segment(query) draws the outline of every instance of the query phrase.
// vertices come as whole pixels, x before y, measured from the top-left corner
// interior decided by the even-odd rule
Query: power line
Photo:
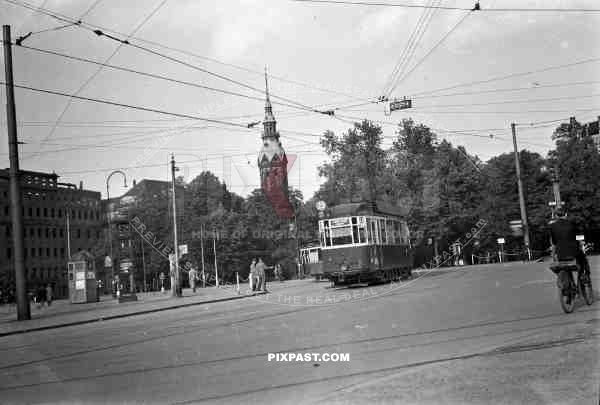
[[[150,73],[130,68],[108,64],[90,59],[66,54],[54,51],[23,45],[20,47],[27,49],[47,54],[87,63],[98,65],[103,67],[126,72],[156,79],[158,79],[174,83],[226,94],[245,98],[252,100],[263,101],[265,99],[223,89],[221,89],[212,87],[193,82],[176,79],[168,76]],[[277,104],[305,111],[307,109],[292,104],[275,102],[272,104]]]
[[[134,39],[140,42],[156,46],[160,48],[176,52],[193,57],[210,61],[219,64],[235,68],[240,70],[258,75],[263,76],[265,72],[250,69],[245,67],[221,61],[220,60],[204,56],[182,49],[167,46],[163,44],[120,32],[98,25],[85,22],[79,20],[82,28],[94,32],[93,28]],[[358,100],[365,100],[368,98],[358,96],[348,93],[311,85],[300,81],[290,79],[275,75],[268,75],[272,79],[294,84],[319,91],[340,95]],[[74,18],[44,8],[35,6],[24,2],[20,2],[13,0],[1,0],[11,4],[39,12],[50,17],[66,22],[73,22]],[[112,37],[112,39],[120,42],[120,39]]]
[[[133,35],[142,28],[149,19],[154,16],[157,11],[165,4],[167,0],[162,0],[160,4],[156,7],[153,10],[149,15],[144,18],[140,24],[139,23],[130,35]],[[76,96],[81,93],[98,75],[102,70],[104,66],[99,66],[97,70],[79,87],[75,93]],[[57,123],[60,122],[70,107],[73,98],[70,98],[65,106],[59,115],[56,121]],[[104,63],[108,63],[118,52],[123,44],[121,44],[105,59]],[[55,132],[57,126],[53,126],[51,130],[44,139],[44,141],[50,138]],[[86,14],[92,10],[97,4],[93,4],[93,6],[86,11]],[[75,25],[81,28],[81,20],[78,20]]]
[[[571,82],[554,84],[542,85],[537,85],[529,87],[523,87],[500,89],[483,90],[468,92],[453,93],[438,95],[429,95],[423,96],[411,97],[413,100],[457,96],[481,94],[503,92],[519,91],[526,90],[533,90],[542,88],[565,87],[579,85],[597,84],[600,83],[600,79],[595,81],[591,81]]]
[[[430,22],[434,12],[432,9],[425,9],[421,15],[408,41],[401,54],[401,55],[384,88],[383,94],[389,98],[395,80],[403,74],[411,58],[414,54],[414,52],[419,41],[420,41]],[[442,0],[438,0],[434,3],[439,4]],[[434,4],[431,0],[429,4]]]
[[[488,79],[459,84],[443,88],[421,92],[412,94],[412,97],[417,97],[447,90],[451,90],[456,88],[476,85],[479,84],[484,84],[496,81],[539,73],[571,67],[583,64],[591,63],[600,61],[600,57],[598,58],[594,58],[586,59],[575,62],[552,66],[540,69],[516,73],[495,77]]]
[[[473,12],[470,9],[469,12],[465,14],[429,51],[405,74],[400,78],[392,88],[390,92],[392,92],[418,67],[443,43],[466,19]]]
[[[151,108],[132,105],[105,100],[79,96],[72,94],[49,90],[14,84],[14,87],[41,93],[49,94],[67,97],[71,97],[75,99],[110,105],[120,107],[161,114],[201,121],[209,122],[238,127],[246,128],[247,126],[237,123],[218,120],[185,114],[170,112],[162,110]],[[5,85],[5,82],[0,82],[0,84]]]
[[[464,10],[469,11],[472,9],[465,8],[445,6],[437,6],[412,4],[394,3],[375,2],[355,1],[333,0],[290,0],[292,1],[306,3],[327,4],[348,5],[371,6],[377,6],[409,8],[430,9],[453,10]]]
[[[457,10],[491,12],[600,12],[600,9],[584,8],[481,8],[478,1],[475,3],[475,7],[471,9],[467,8],[444,6],[431,6],[415,4],[380,2],[352,1],[346,0],[290,0],[297,2],[323,4],[349,5],[366,6],[389,7],[414,8],[428,8],[444,10]]]

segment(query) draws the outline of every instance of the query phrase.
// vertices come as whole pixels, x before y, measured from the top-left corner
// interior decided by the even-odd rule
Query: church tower
[[[288,216],[284,213],[291,207],[288,199],[289,189],[288,191],[287,168],[288,161],[280,140],[280,135],[277,131],[276,126],[276,121],[272,111],[272,107],[269,96],[267,73],[265,68],[266,103],[265,101],[265,117],[263,121],[262,146],[258,156],[258,163],[261,185],[262,188],[273,205],[273,207],[280,216]]]

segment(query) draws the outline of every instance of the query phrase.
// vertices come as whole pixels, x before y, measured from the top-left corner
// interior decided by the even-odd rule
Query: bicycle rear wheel
[[[560,281],[559,295],[560,303],[562,308],[565,313],[569,313],[573,312],[575,305],[575,295],[572,290],[572,283],[571,278],[569,272],[565,271],[561,271],[558,276]]]

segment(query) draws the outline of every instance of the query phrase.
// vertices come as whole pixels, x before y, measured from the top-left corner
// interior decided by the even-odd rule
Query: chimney
[[[83,181],[80,181],[80,184],[79,189],[82,190],[83,190]]]

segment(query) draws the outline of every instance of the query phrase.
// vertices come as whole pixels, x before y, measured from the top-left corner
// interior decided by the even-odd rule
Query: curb
[[[244,294],[236,296],[205,301],[182,304],[167,307],[151,309],[120,314],[84,320],[37,327],[33,327],[24,329],[7,332],[0,332],[0,337],[8,336],[27,333],[73,326],[86,324],[121,318],[129,317],[146,314],[165,311],[199,305],[230,301],[251,297],[265,294],[263,293],[257,293],[259,294],[248,295]]]

